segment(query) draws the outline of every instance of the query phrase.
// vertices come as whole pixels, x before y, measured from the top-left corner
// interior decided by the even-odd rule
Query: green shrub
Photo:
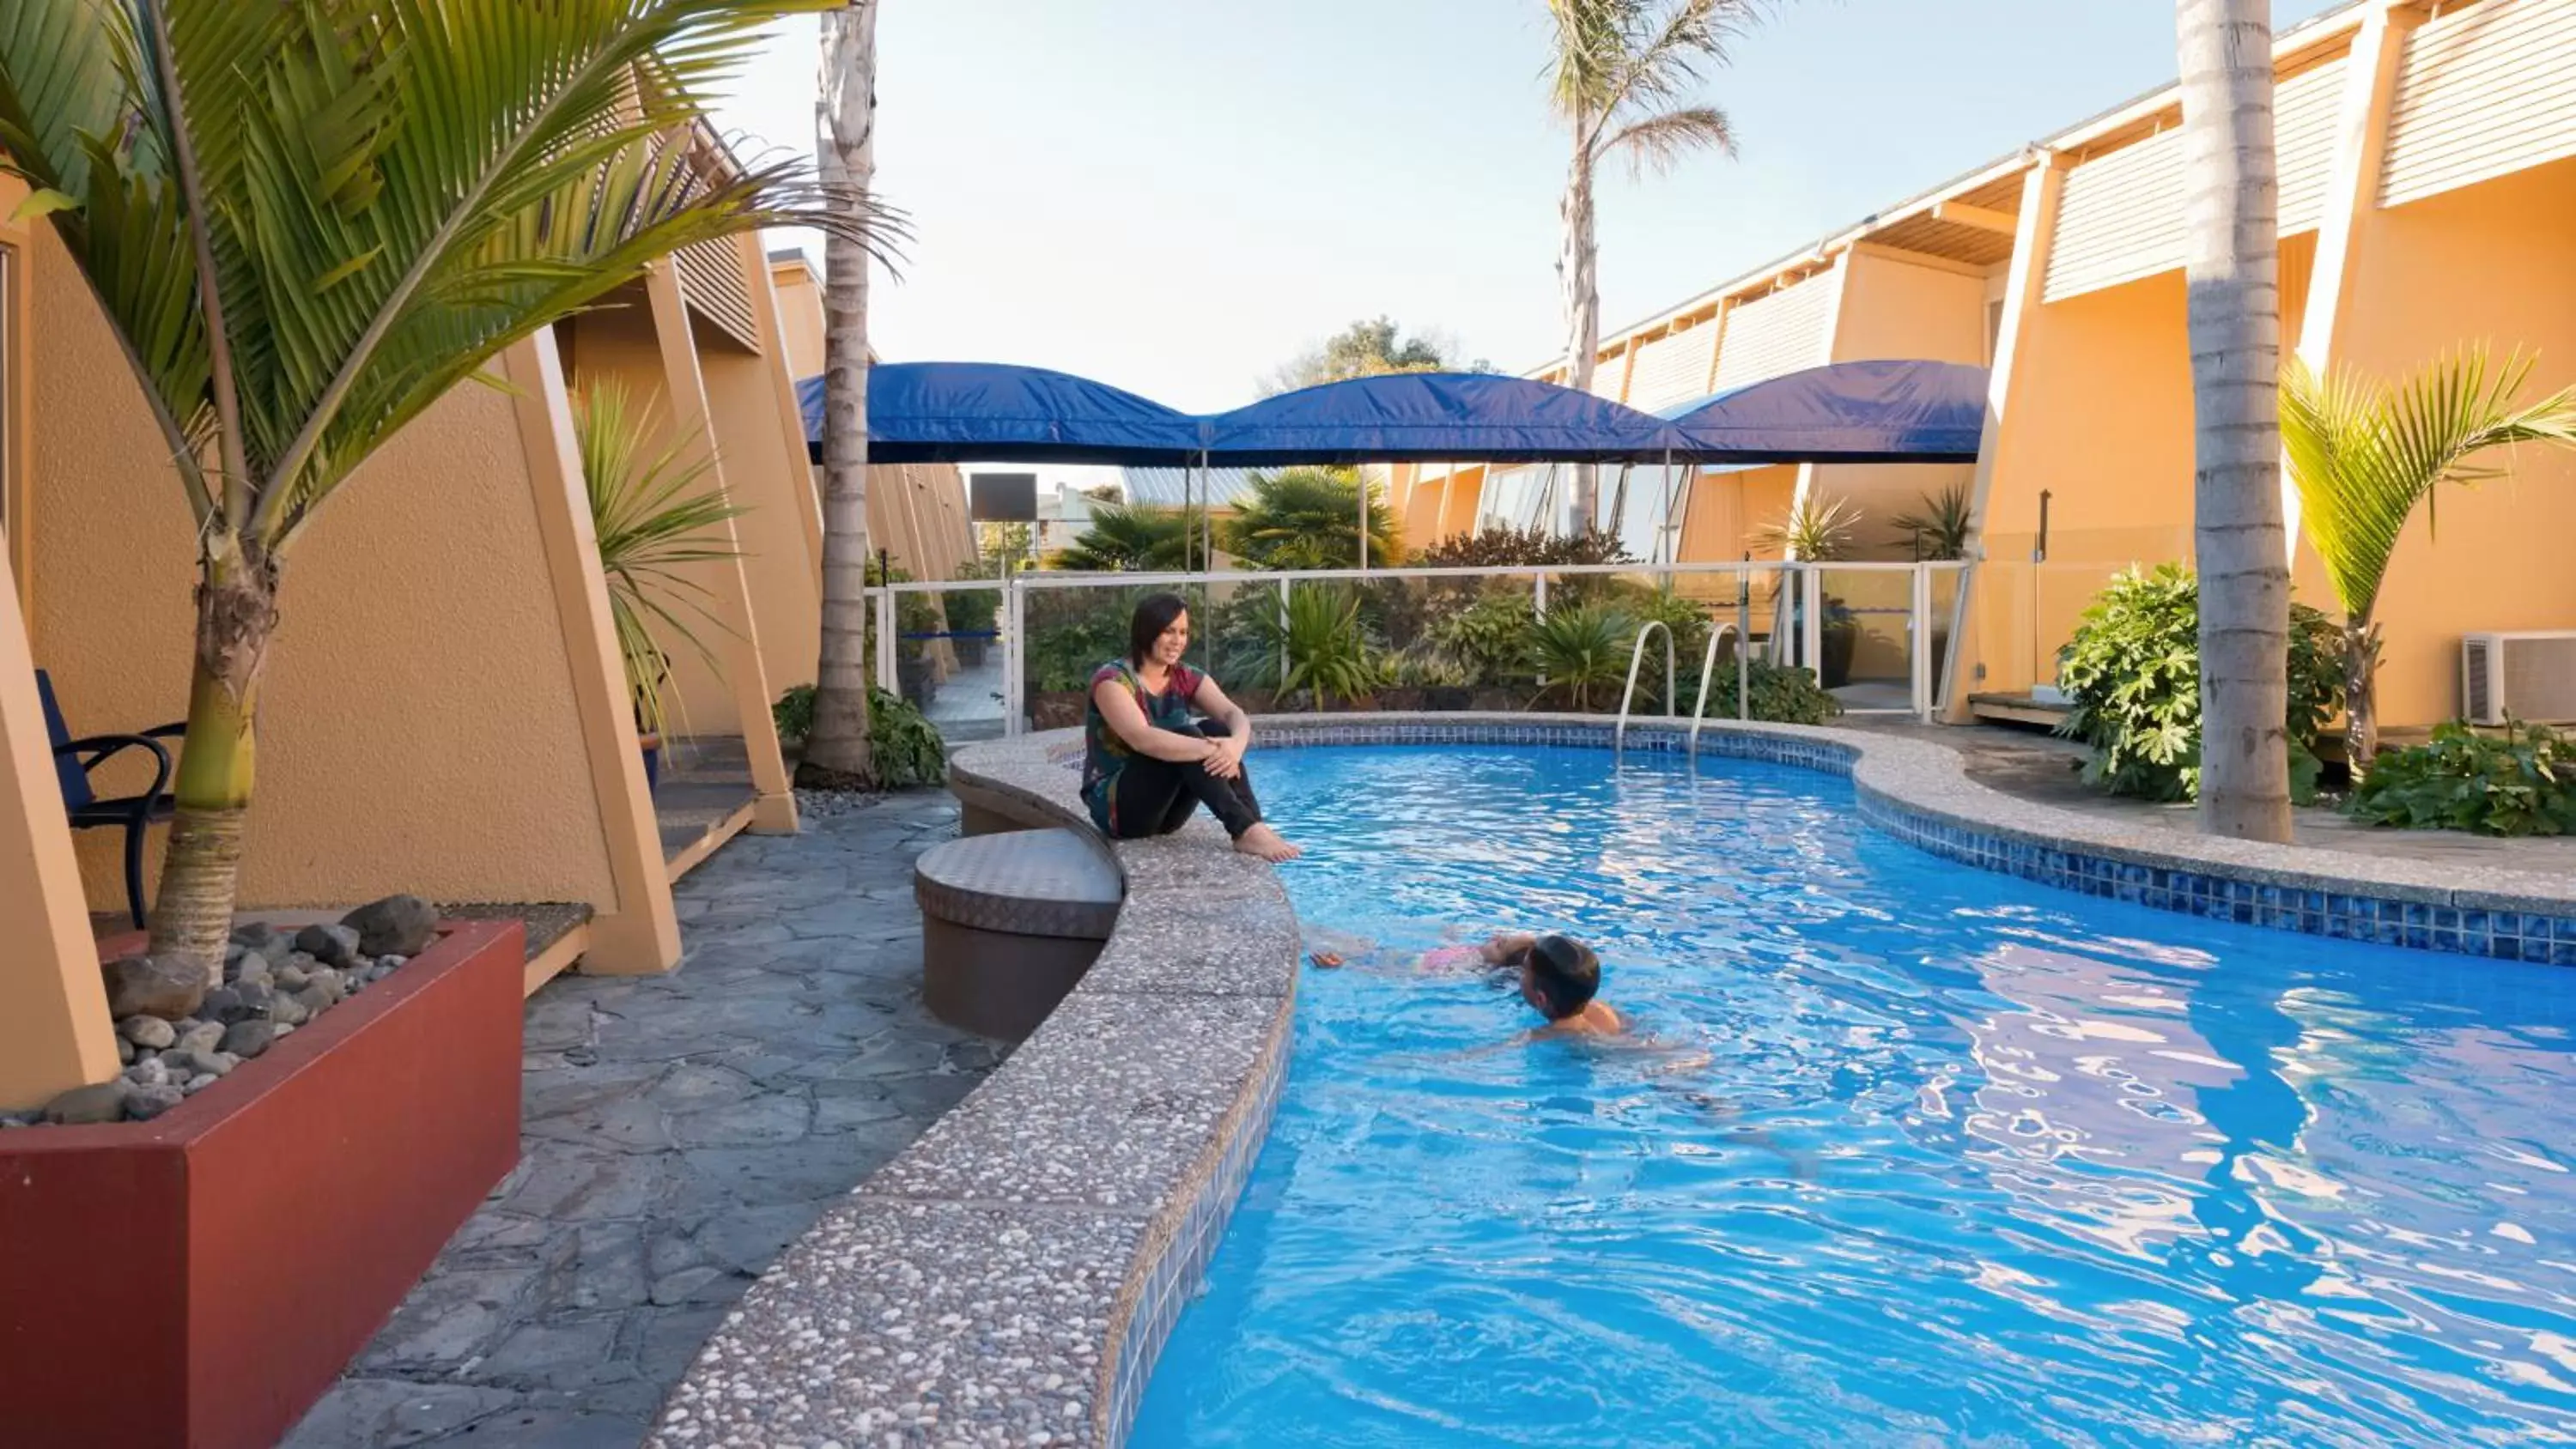
[[[1248,660],[1267,662],[1267,683],[1281,694],[1312,693],[1319,705],[1335,700],[1356,701],[1374,692],[1386,677],[1361,616],[1361,600],[1355,588],[1332,584],[1299,584],[1291,589],[1284,603],[1273,599],[1267,612],[1261,615],[1244,649]]]
[[[1624,613],[1608,606],[1587,604],[1552,608],[1530,631],[1528,649],[1529,662],[1547,682],[1537,699],[1553,697],[1581,711],[1616,703],[1615,694],[1624,679],[1636,624]]]
[[[1504,687],[1518,684],[1533,677],[1529,659],[1530,635],[1536,621],[1533,596],[1529,591],[1506,585],[1495,586],[1458,611],[1429,625],[1427,635],[1433,647],[1459,667],[1472,684],[1481,687]]]
[[[939,785],[945,780],[946,750],[943,738],[923,714],[908,701],[878,688],[870,687],[870,726],[871,758],[881,786],[890,789]]]
[[[773,719],[776,732],[783,742],[800,742],[811,734],[815,710],[816,686],[809,683],[791,687],[773,705]]]
[[[909,788],[939,784],[945,779],[946,745],[937,730],[909,701],[872,685],[870,689],[870,740],[873,765],[883,788]],[[817,690],[813,683],[791,687],[773,705],[773,720],[782,742],[799,743],[811,734]]]
[[[2576,834],[2576,738],[2540,725],[2509,724],[2501,736],[2482,735],[2460,722],[2438,725],[2427,745],[2383,752],[2373,760],[2347,807],[2353,816],[2370,824],[2419,829],[2449,829],[2501,836]]]
[[[2147,572],[2129,570],[2116,576],[2085,614],[2060,659],[2060,681],[2073,706],[2057,732],[2083,741],[2091,752],[2082,767],[2083,780],[2108,792],[2164,802],[2196,798],[2201,747],[2196,577],[2171,562]],[[2319,766],[2315,750],[2318,735],[2341,701],[2340,633],[2321,612],[2294,603],[2291,612],[2287,727],[2290,738],[2293,795],[2303,803],[2313,798]]]
[[[1746,675],[1751,705],[1748,718],[1757,721],[1809,725],[1826,724],[1843,712],[1838,701],[1818,685],[1814,673],[1804,668],[1784,666],[1757,658],[1748,661]],[[1721,658],[1709,690],[1705,719],[1722,721],[1737,719],[1737,673],[1732,660]]]
[[[1542,527],[1519,529],[1496,525],[1471,534],[1456,534],[1418,553],[1413,560],[1416,566],[1493,568],[1615,564],[1636,562],[1613,531],[1600,530],[1557,536]]]

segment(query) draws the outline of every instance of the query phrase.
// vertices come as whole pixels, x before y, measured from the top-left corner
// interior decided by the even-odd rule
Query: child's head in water
[[[1520,957],[1520,993],[1526,1001],[1551,1021],[1562,1021],[1581,1013],[1598,992],[1600,977],[1599,959],[1589,947],[1567,937],[1554,934],[1538,937]]]

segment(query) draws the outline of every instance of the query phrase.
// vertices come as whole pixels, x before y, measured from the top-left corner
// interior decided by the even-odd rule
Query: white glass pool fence
[[[1390,658],[1428,646],[1431,616],[1527,591],[1531,618],[1624,585],[1620,602],[1633,606],[1653,594],[1695,605],[1712,629],[1731,624],[1725,661],[1749,646],[1753,658],[1812,672],[1848,715],[1930,718],[1951,687],[1948,673],[1965,620],[1970,562],[1740,562],[1321,570],[1085,573],[1033,570],[997,580],[903,581],[873,589],[875,670],[879,687],[913,700],[953,740],[1012,735],[1076,722],[1087,673],[1125,650],[1127,620],[1136,600],[1152,592],[1175,592],[1191,603],[1194,635],[1186,661],[1234,688],[1255,627],[1268,648],[1286,649],[1275,626],[1302,585],[1334,585],[1369,604],[1374,649]],[[1659,670],[1640,691],[1637,717],[1682,717],[1689,703]],[[1564,709],[1494,684],[1454,686],[1476,696],[1475,709]],[[1617,674],[1587,703],[1606,717],[1621,704]],[[1311,693],[1265,701],[1268,713],[1316,709]],[[1628,668],[1641,617],[1618,639],[1617,669]]]

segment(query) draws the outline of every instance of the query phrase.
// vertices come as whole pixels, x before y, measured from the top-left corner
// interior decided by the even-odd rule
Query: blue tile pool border
[[[1027,1440],[1041,1427],[1055,1444],[1122,1445],[1131,1430],[1161,1350],[1204,1278],[1270,1128],[1288,1073],[1298,959],[1295,922],[1274,876],[1230,852],[1207,820],[1164,842],[1102,842],[1078,801],[1079,732],[1059,731],[964,748],[951,758],[950,783],[968,821],[995,828],[1072,827],[1118,864],[1128,894],[1103,956],[1071,997],[1240,995],[1278,1004],[1261,1031],[1212,1058],[1201,1093],[1222,1104],[1184,1164],[1122,1187],[1116,1207],[1075,1201],[937,1199],[864,1185],[778,1261],[729,1316],[667,1401],[649,1449],[753,1449],[779,1443]],[[1759,760],[1850,778],[1860,819],[1899,841],[1960,864],[2161,910],[2325,937],[2498,959],[2576,965],[2576,884],[2554,877],[2187,836],[2021,801],[1969,780],[1958,753],[1929,739],[1828,728],[1713,722],[1696,737],[1665,721],[1632,722],[1623,739],[1598,716],[1373,715],[1272,717],[1255,721],[1262,749],[1349,745],[1536,745]],[[995,1261],[1061,1241],[1092,1242],[1093,1263],[1037,1267],[1059,1327],[1036,1368],[1062,1367],[1031,1387],[1028,1345],[1006,1296],[987,1291]],[[1038,1070],[1084,1069],[1043,1027],[968,1099],[1005,1091]],[[1084,1144],[1011,1134],[984,1145],[988,1175],[1077,1154]],[[935,1386],[911,1374],[851,1375],[854,1353],[878,1362],[939,1362]],[[897,1265],[906,1286],[890,1305],[882,1281],[848,1274],[853,1259]],[[1224,901],[1225,939],[1203,930],[1211,898]],[[956,1415],[924,1422],[924,1400]],[[827,1335],[816,1322],[848,1313]],[[1104,1077],[1102,1091],[1135,1090]]]

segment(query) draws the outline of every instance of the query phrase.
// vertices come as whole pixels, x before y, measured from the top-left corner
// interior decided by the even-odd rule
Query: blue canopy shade
[[[1112,386],[1052,370],[999,364],[927,362],[873,365],[868,376],[868,455],[870,463],[1017,462],[1179,464],[1196,460],[1201,447],[1201,420]],[[819,375],[796,385],[810,452],[820,457],[823,380]]]
[[[1978,452],[1986,409],[1988,373],[1984,368],[1952,363],[1890,360],[1841,363],[1783,375],[1660,411],[1683,440],[1675,454],[1701,462],[1974,462]]]
[[[1217,467],[1380,462],[1611,462],[1656,460],[1682,444],[1671,428],[1654,417],[1584,393],[1526,379],[1484,374],[1414,373],[1363,377],[1301,389],[1209,418],[1209,461]]]

